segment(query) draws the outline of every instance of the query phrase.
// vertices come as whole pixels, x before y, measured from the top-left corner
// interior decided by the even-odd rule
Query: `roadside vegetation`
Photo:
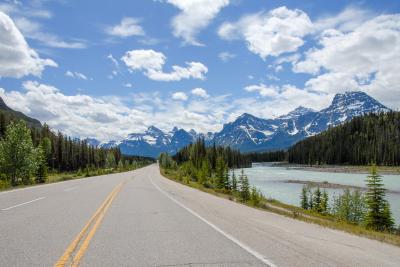
[[[248,178],[243,171],[236,173],[232,169],[248,167],[248,161],[246,156],[230,148],[216,147],[206,147],[203,140],[198,140],[197,142],[188,146],[181,150],[173,157],[164,153],[160,155],[159,161],[161,172],[165,177],[181,183],[218,196],[253,207],[274,212],[283,215],[331,228],[374,239],[400,246],[400,230],[395,228],[388,203],[385,199],[385,191],[381,182],[381,177],[377,174],[375,165],[371,169],[371,173],[367,180],[368,190],[364,195],[359,191],[344,190],[343,195],[338,196],[330,203],[328,194],[318,188],[314,191],[304,187],[300,196],[301,208],[285,204],[273,199],[269,199],[258,190],[250,185]]]
[[[55,134],[46,126],[40,129],[36,128],[29,129],[23,120],[6,122],[1,119],[0,136],[0,190],[10,189],[9,188],[67,180],[72,179],[132,170],[154,162],[150,159],[123,156],[119,150],[114,148],[110,149],[97,148],[89,145],[84,141],[64,136],[61,133]]]

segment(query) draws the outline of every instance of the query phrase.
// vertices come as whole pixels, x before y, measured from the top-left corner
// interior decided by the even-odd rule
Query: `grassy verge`
[[[369,230],[364,227],[337,220],[331,215],[323,215],[312,211],[304,210],[296,206],[285,204],[273,199],[262,198],[257,205],[249,202],[245,203],[240,202],[245,205],[262,210],[268,211],[292,218],[306,222],[311,223],[337,230],[339,230],[356,235],[376,240],[394,245],[400,246],[400,235],[397,235],[388,233]],[[234,196],[218,190],[210,188],[206,188],[198,183],[190,180],[182,181],[178,179],[177,171],[171,170],[161,169],[161,174],[165,177],[169,179],[180,183],[214,195],[220,197],[231,200],[232,201],[239,202]]]
[[[92,171],[86,172],[73,172],[53,173],[49,173],[48,175],[45,183],[33,184],[21,185],[10,187],[12,186],[4,187],[0,187],[0,192],[3,191],[8,191],[16,189],[42,185],[44,184],[48,184],[66,181],[70,180],[81,179],[95,176],[99,176],[117,173],[121,173],[135,170],[146,166],[148,165],[144,165],[142,166],[138,166],[137,168],[121,169],[100,169]]]

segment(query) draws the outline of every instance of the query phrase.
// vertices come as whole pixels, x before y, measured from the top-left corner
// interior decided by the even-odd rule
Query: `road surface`
[[[156,164],[145,168],[127,173],[115,174],[27,188],[0,193],[0,266],[267,266],[400,266],[400,248],[364,238],[306,223],[271,213],[251,208],[187,187],[164,178],[160,175]]]

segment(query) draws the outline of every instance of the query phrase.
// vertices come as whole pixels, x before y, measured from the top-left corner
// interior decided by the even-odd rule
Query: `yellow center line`
[[[54,267],[77,266],[84,254],[87,249],[90,242],[98,228],[112,202],[120,191],[125,182],[121,182],[120,184],[116,186],[99,208],[93,215],[81,231],[67,248],[64,253],[55,264]],[[82,243],[77,252],[72,262],[68,264],[74,252],[78,247],[82,240],[86,234],[86,238]],[[89,233],[87,234],[88,231],[92,225],[92,227]]]

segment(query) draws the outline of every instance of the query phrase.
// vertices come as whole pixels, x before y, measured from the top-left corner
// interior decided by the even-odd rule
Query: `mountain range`
[[[134,133],[130,134],[123,140],[100,143],[94,139],[87,139],[91,144],[106,147],[110,147],[119,146],[123,154],[156,157],[162,152],[166,152],[173,154],[183,147],[189,144],[198,138],[204,138],[205,142],[210,145],[214,143],[218,145],[230,146],[244,152],[263,151],[270,150],[285,149],[301,140],[324,131],[331,127],[335,126],[350,120],[354,117],[369,113],[386,112],[391,110],[364,92],[356,91],[335,95],[330,106],[319,111],[301,106],[285,115],[272,119],[264,119],[245,113],[240,116],[234,121],[223,125],[222,131],[214,133],[197,133],[193,130],[188,131],[175,127],[169,132],[164,132],[156,127],[151,125],[144,133]]]

